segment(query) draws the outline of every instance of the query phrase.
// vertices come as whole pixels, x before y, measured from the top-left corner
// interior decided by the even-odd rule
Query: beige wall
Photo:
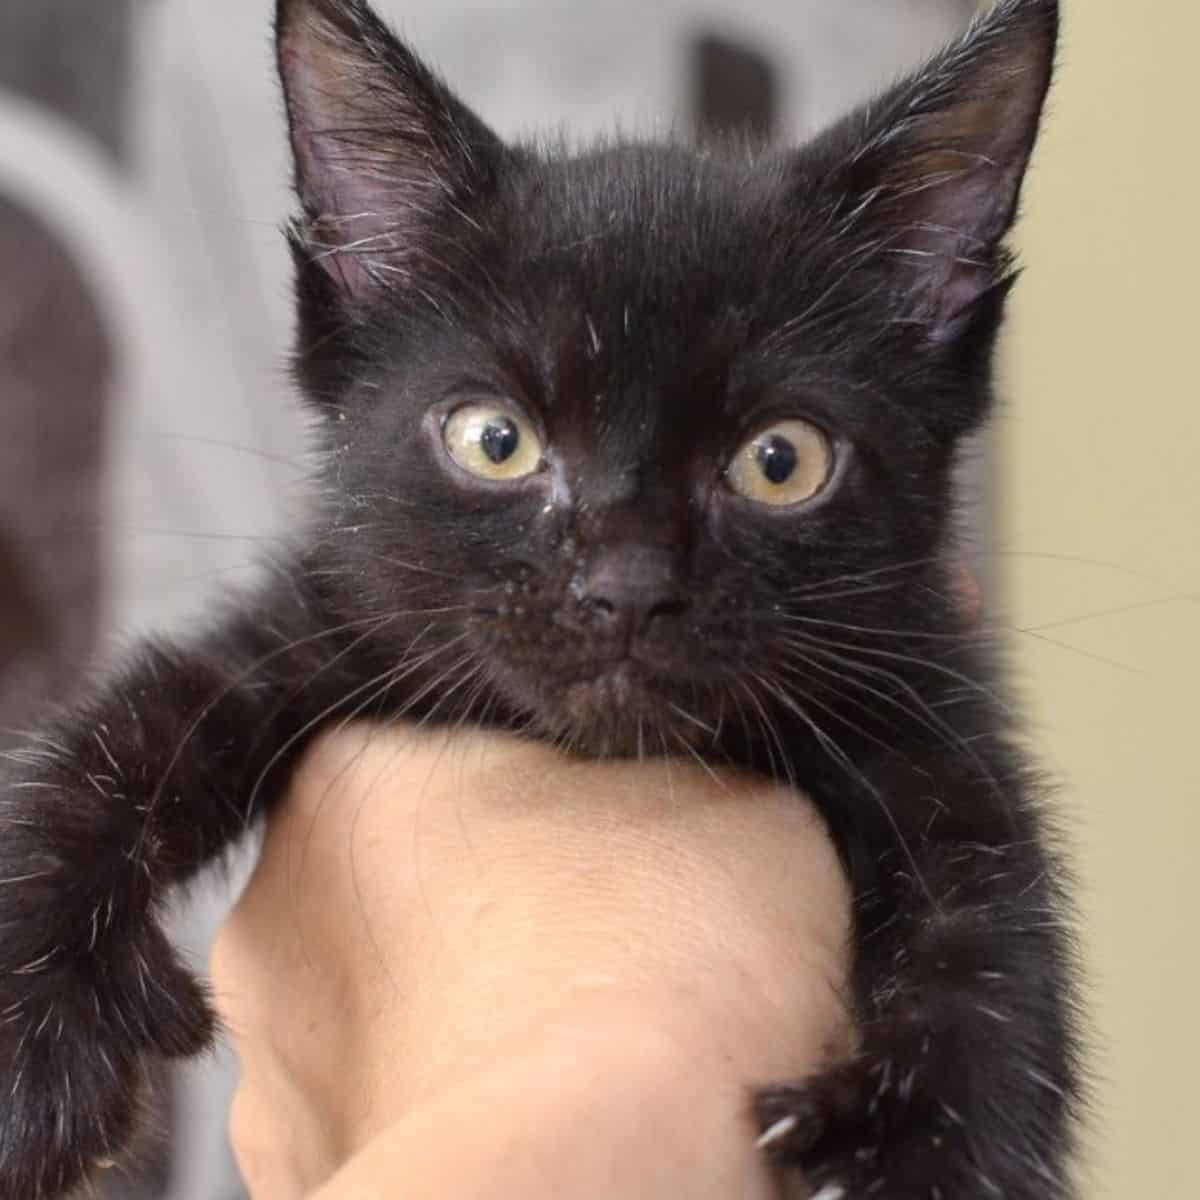
[[[1001,430],[1001,544],[1010,618],[1023,631],[1013,639],[1043,758],[1063,784],[1084,885],[1085,949],[1094,984],[1097,1113],[1089,1155],[1085,1200],[1190,1200],[1199,1194],[1200,1040],[1196,1033],[1200,968],[1200,885],[1192,865],[1200,845],[1200,730],[1192,683],[1200,666],[1200,387],[1197,368],[1200,196],[1197,77],[1200,72],[1200,8],[1190,0],[1068,0],[1062,68],[1019,239],[1027,268],[1008,341],[1008,410]]]

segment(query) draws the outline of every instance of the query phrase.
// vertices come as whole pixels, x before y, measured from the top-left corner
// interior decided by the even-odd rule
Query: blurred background
[[[1082,1195],[1177,1200],[1196,1195],[1190,1143],[1200,1046],[1192,1016],[1200,976],[1192,859],[1199,833],[1200,767],[1192,745],[1200,627],[1200,415],[1191,354],[1200,253],[1186,236],[1196,193],[1191,54],[1200,37],[1200,10],[1183,0],[1136,6],[1114,0],[1068,0],[1062,68],[1017,240],[1027,264],[1005,346],[1005,407],[995,433],[963,469],[975,555],[998,620],[1011,628],[1013,655],[1044,764],[1059,780],[1082,888],[1096,1087]],[[67,697],[84,663],[137,630],[180,624],[253,570],[253,557],[296,518],[304,503],[305,435],[283,368],[290,327],[288,268],[278,227],[290,208],[282,117],[271,64],[268,0],[0,0],[0,730],[16,729],[42,699]],[[561,125],[579,136],[609,129],[706,131],[744,125],[787,142],[805,137],[954,34],[978,7],[973,0],[609,0],[602,6],[562,0],[380,0],[379,6],[502,133]],[[233,1065],[223,1058],[163,1080],[161,1144],[109,1185],[122,1200],[233,1200],[241,1194],[223,1139]],[[226,900],[215,892],[180,915],[181,932],[199,959]]]

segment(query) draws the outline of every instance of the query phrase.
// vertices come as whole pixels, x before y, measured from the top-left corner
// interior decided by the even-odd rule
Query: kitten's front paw
[[[196,1053],[210,1042],[214,1023],[203,989],[181,965],[161,932],[153,926],[117,940],[101,955],[59,964],[54,955],[0,973],[0,1197],[15,1200],[56,1200],[121,1154],[134,1130],[146,1078],[145,1059],[157,1056],[177,1057]]]
[[[1058,1200],[1065,1192],[1007,1157],[998,1142],[990,1143],[987,1130],[968,1131],[957,1093],[953,1100],[926,1071],[889,1059],[866,1056],[836,1067],[802,1085],[768,1090],[756,1097],[755,1111],[761,1128],[760,1147],[779,1166],[800,1171],[817,1200],[995,1200]]]

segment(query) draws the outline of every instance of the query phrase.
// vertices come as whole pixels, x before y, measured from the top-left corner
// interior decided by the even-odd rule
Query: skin
[[[689,1196],[749,1200],[778,1194],[747,1112],[752,1085],[809,1074],[852,1048],[844,999],[850,922],[847,886],[832,846],[808,801],[773,784],[680,762],[578,763],[543,746],[471,733],[448,736],[359,726],[325,738],[304,763],[286,806],[272,822],[258,872],[218,941],[214,961],[216,995],[243,1065],[232,1125],[237,1155],[255,1200],[367,1200],[404,1195],[579,1198]]]

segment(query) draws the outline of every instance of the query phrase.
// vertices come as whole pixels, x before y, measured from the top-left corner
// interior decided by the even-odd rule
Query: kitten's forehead
[[[726,331],[735,326],[752,293],[716,268],[712,230],[722,227],[727,241],[733,232],[714,213],[728,199],[698,179],[693,158],[683,153],[622,148],[538,164],[511,182],[504,250],[508,269],[503,291],[520,315],[514,325],[501,315],[502,334],[518,343],[520,358],[537,364],[537,405],[549,411],[554,428],[581,442],[578,460],[596,477],[626,487],[635,473],[661,459],[666,429],[677,420],[677,398],[687,394],[692,411],[705,394],[700,378],[724,370]]]
[[[620,290],[628,300],[698,307],[752,302],[763,277],[777,259],[778,241],[771,236],[779,210],[777,180],[769,164],[752,167],[679,147],[630,145],[605,148],[572,158],[541,163],[514,181],[517,245],[526,263],[552,277],[561,273],[574,276],[594,294],[614,295]]]
[[[682,147],[634,146],[610,147],[572,158],[536,162],[509,182],[505,246],[510,270],[506,290],[521,305],[555,380],[553,405],[571,408],[575,424],[604,434],[603,444],[652,455],[666,427],[682,437],[679,418],[712,410],[725,400],[728,371],[756,328],[771,321],[770,303],[778,296],[779,239],[772,236],[778,213],[770,171],[702,156]]]

